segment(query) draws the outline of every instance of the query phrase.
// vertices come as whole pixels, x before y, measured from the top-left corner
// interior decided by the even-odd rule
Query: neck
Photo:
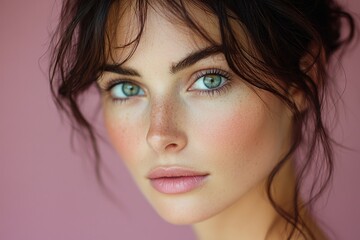
[[[227,240],[235,240],[250,239],[254,240],[275,239],[286,239],[287,226],[286,221],[282,219],[274,209],[270,202],[266,192],[266,179],[256,187],[251,190],[234,204],[211,218],[199,223],[193,225],[194,230],[199,240],[216,240],[220,239]],[[288,163],[283,167],[275,178],[272,187],[272,193],[274,200],[287,210],[289,210],[291,205],[295,180],[292,164]],[[293,238],[297,240],[302,238]]]
[[[279,219],[278,215],[273,208],[265,195],[263,191],[261,194],[260,189],[254,189],[251,194],[248,195],[236,203],[214,217],[194,225],[194,229],[197,235],[199,240],[212,240],[223,239],[229,240],[236,239],[238,240],[243,239],[264,240],[276,226]],[[263,195],[263,197],[254,199],[252,195]]]

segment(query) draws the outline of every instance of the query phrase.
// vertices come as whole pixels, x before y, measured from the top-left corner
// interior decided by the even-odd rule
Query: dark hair
[[[267,194],[275,210],[292,226],[289,239],[298,231],[307,239],[315,239],[314,235],[299,213],[306,206],[310,206],[328,186],[333,173],[333,157],[330,137],[324,123],[323,114],[326,92],[331,80],[327,73],[327,63],[336,50],[348,44],[354,37],[354,22],[352,17],[333,0],[266,0],[208,1],[164,0],[160,1],[138,0],[135,3],[140,30],[134,40],[121,47],[133,47],[132,52],[134,52],[140,39],[146,19],[147,7],[157,4],[169,18],[179,20],[187,25],[211,44],[217,44],[193,17],[189,9],[189,3],[217,16],[221,35],[221,47],[230,68],[245,81],[259,88],[270,92],[282,100],[293,111],[293,142],[289,151],[274,168],[268,177],[267,186]],[[116,20],[114,27],[109,22],[110,9],[117,9],[123,1],[109,0],[66,0],[63,5],[57,30],[53,40],[53,49],[50,68],[51,89],[58,107],[63,110],[75,121],[77,130],[84,130],[84,136],[90,139],[96,160],[95,169],[101,183],[100,158],[95,130],[80,109],[78,101],[80,96],[95,83],[102,72],[109,52],[108,46],[112,46],[112,37],[116,30]],[[302,158],[297,160],[297,170],[296,183],[291,211],[283,208],[274,199],[271,192],[271,186],[277,174],[282,167],[300,148],[302,152]],[[302,184],[312,170],[316,173],[308,200],[302,203],[299,196]],[[302,93],[306,107],[299,107],[289,93],[289,89],[294,89]],[[235,27],[239,27],[246,33],[251,45],[250,49],[240,42],[236,33]],[[343,38],[341,33],[346,23],[348,27],[348,35]]]

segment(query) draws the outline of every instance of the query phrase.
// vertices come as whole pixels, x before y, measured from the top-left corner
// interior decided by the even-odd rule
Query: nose
[[[181,110],[174,101],[161,101],[152,104],[150,115],[150,125],[147,134],[147,143],[153,150],[159,154],[168,153],[175,153],[181,151],[187,144],[187,137],[185,133],[180,126],[184,125],[181,122],[183,118],[179,118],[181,114]]]

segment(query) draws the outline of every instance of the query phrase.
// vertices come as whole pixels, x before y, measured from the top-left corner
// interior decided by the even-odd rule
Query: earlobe
[[[321,77],[325,71],[324,67],[325,67],[327,63],[327,59],[326,54],[324,47],[318,44],[314,43],[310,45],[309,50],[305,52],[304,56],[300,59],[299,63],[299,67],[301,71],[315,81],[314,82],[314,83],[319,84],[321,79]],[[320,76],[318,75],[321,74]]]
[[[308,104],[306,100],[306,94],[303,90],[296,87],[292,87],[289,89],[289,93],[293,103],[294,103],[296,107],[299,112],[305,112],[308,108]]]
[[[309,106],[308,105],[307,96],[311,95],[317,92],[323,88],[324,84],[325,75],[326,73],[325,68],[327,60],[326,59],[325,49],[323,47],[315,46],[313,43],[309,51],[304,55],[300,61],[299,66],[300,71],[303,73],[303,77],[301,81],[303,82],[302,86],[308,86],[305,88],[297,87],[292,87],[289,91],[290,95],[297,107],[297,108],[301,113],[307,110]]]

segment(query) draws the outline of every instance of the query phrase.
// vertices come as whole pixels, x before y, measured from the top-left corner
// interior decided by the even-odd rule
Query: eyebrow
[[[214,46],[207,47],[191,53],[186,56],[181,60],[171,65],[170,70],[171,74],[174,74],[180,71],[193,65],[201,60],[205,59],[211,56],[223,53],[223,49],[221,45],[212,45]],[[124,67],[118,64],[105,64],[102,69],[104,71],[116,73],[118,74],[132,76],[141,77],[140,73],[134,69],[126,67]]]

